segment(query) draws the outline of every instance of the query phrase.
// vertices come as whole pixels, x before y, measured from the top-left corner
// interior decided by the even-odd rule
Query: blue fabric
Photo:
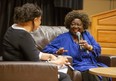
[[[64,55],[68,55],[73,57],[73,66],[75,70],[83,71],[87,70],[91,68],[94,68],[100,66],[105,66],[103,67],[107,66],[101,63],[99,63],[96,61],[96,57],[98,57],[101,53],[101,48],[100,46],[94,39],[88,31],[84,31],[82,34],[84,40],[86,40],[89,44],[93,46],[93,52],[83,49],[81,51],[79,44],[78,44],[75,42],[74,42],[70,32],[68,32],[61,34],[48,44],[43,50],[43,52],[51,53],[55,54],[58,49],[62,47],[66,50],[67,50],[69,51],[62,54]]]

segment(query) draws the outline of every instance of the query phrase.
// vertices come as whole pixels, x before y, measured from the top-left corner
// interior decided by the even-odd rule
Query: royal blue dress
[[[84,71],[88,70],[88,69],[97,67],[101,66],[106,67],[106,65],[102,63],[97,62],[96,59],[101,53],[101,48],[99,44],[95,41],[93,37],[88,31],[84,31],[82,34],[83,39],[87,41],[88,43],[89,44],[93,46],[93,51],[91,51],[84,49],[80,49],[80,48],[79,44],[74,41],[70,32],[68,32],[61,34],[58,36],[46,46],[43,50],[43,52],[51,53],[55,54],[58,49],[62,47],[66,50],[67,50],[69,51],[62,54],[64,55],[68,55],[73,57],[73,66],[75,70]]]

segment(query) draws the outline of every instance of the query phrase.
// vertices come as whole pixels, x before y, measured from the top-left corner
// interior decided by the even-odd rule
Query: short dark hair
[[[68,30],[69,29],[70,29],[71,22],[75,19],[77,18],[81,20],[83,24],[83,28],[85,29],[89,29],[88,28],[90,24],[90,21],[88,15],[83,12],[80,12],[76,10],[74,10],[70,12],[65,16],[65,20],[64,24]]]
[[[32,20],[36,17],[38,17],[42,16],[42,11],[39,6],[35,5],[31,3],[27,3],[25,4],[20,7],[16,7],[14,11],[14,23],[21,23],[26,22]]]

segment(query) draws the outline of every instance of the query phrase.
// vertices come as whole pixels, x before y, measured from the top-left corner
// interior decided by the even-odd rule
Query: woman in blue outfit
[[[89,73],[88,71],[90,68],[103,67],[107,67],[107,66],[103,64],[96,61],[96,59],[101,53],[101,48],[99,44],[97,43],[93,37],[87,30],[90,24],[90,21],[88,15],[82,12],[74,11],[72,11],[68,13],[65,18],[65,22],[64,23],[67,29],[69,29],[69,32],[68,32],[61,34],[52,41],[51,42],[51,43],[46,46],[43,50],[43,52],[51,53],[56,54],[68,55],[73,57],[73,66],[75,70],[77,70],[81,71],[82,75],[83,81],[108,81],[108,78],[104,78],[100,76],[96,76]]]

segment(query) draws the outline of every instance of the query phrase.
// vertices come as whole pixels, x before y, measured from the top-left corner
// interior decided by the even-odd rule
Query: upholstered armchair
[[[0,57],[0,80],[3,81],[58,81],[58,72],[57,65],[44,62],[25,62],[19,61],[21,62],[16,62],[2,61],[2,57]],[[68,30],[64,27],[57,27],[41,26],[39,30],[35,31],[32,35],[36,42],[37,48],[41,51],[45,45],[46,45],[58,35],[62,33],[67,31]],[[78,71],[73,71],[70,67],[68,70],[68,73],[73,81],[81,81],[81,73]],[[66,56],[69,60],[72,64],[72,57],[68,56]]]
[[[56,65],[44,62],[6,62],[2,61],[1,63],[0,61],[0,81],[58,81],[58,72],[57,67]]]
[[[57,78],[58,72],[58,70],[56,65],[54,64],[52,64],[44,62],[8,62],[0,61],[0,81],[58,81],[58,76]],[[33,36],[33,37],[36,43],[37,48],[41,51],[47,44],[57,36],[60,34],[69,31],[63,26],[41,26],[38,30],[33,33],[30,34]],[[106,64],[106,65],[116,67],[116,56],[106,55],[101,55],[97,60]],[[82,77],[80,71],[74,70],[73,71],[70,67],[68,70],[68,74],[69,74],[72,80],[73,81],[82,81]],[[68,56],[67,57],[72,64],[72,57]],[[2,60],[1,56],[0,59],[1,60]]]
[[[32,34],[33,37],[39,50],[41,50],[52,40],[57,36],[60,34],[69,31],[63,26],[42,26],[38,29],[40,30],[38,30],[33,33]],[[102,55],[96,59],[98,60],[98,61],[103,63],[109,66],[114,66],[115,68],[116,64],[116,56],[108,55],[104,55],[106,54]],[[69,68],[68,74],[70,75],[72,80],[75,81],[82,81],[82,77],[80,72],[78,71],[73,71]],[[73,60],[69,55],[68,58],[72,64],[72,60]]]
[[[32,33],[31,32],[33,39],[34,37],[34,39],[36,43],[37,48],[38,48],[41,52],[43,48],[52,40],[57,36],[60,34],[69,31],[63,26],[40,26],[40,28],[36,31]],[[81,73],[80,72],[75,70],[75,71],[70,68],[68,69],[68,73],[73,81],[81,81],[82,80]],[[73,60],[71,56],[65,56],[69,59],[70,63],[72,63],[72,59]]]

